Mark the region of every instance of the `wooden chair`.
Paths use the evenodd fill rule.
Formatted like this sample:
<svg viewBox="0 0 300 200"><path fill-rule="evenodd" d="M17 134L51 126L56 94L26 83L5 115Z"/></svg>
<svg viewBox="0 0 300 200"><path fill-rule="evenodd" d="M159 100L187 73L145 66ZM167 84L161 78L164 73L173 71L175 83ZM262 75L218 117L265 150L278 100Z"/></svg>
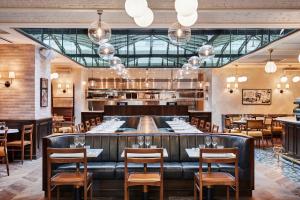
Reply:
<svg viewBox="0 0 300 200"><path fill-rule="evenodd" d="M127 200L129 199L129 192L128 187L133 186L143 186L144 188L144 192L148 191L147 187L150 186L155 186L160 187L160 200L163 200L163 150L162 148L150 149L146 149L142 148L138 149L134 149L126 148L125 151L125 175L124 180L125 184L124 189L124 199ZM144 165L144 171L142 172L129 172L128 169L128 163L143 163ZM158 172L147 172L147 164L149 163L160 163L160 171ZM136 158L127 156L131 153L136 154L160 154L160 156L158 157Z"/></svg>
<svg viewBox="0 0 300 200"><path fill-rule="evenodd" d="M96 117L96 125L100 125L101 123L101 118L100 117Z"/></svg>
<svg viewBox="0 0 300 200"><path fill-rule="evenodd" d="M241 133L241 130L237 127L233 126L232 121L232 119L230 118L225 118L225 122L224 126L225 124L224 132L233 133Z"/></svg>
<svg viewBox="0 0 300 200"><path fill-rule="evenodd" d="M91 128L90 122L88 121L89 120L85 121L85 131L89 131Z"/></svg>
<svg viewBox="0 0 300 200"><path fill-rule="evenodd" d="M90 191L90 199L92 199L92 174L87 172L87 158L86 149L82 148L47 148L47 170L48 168L47 175L47 200L51 200L51 191L57 188L57 200L59 197L59 186L72 186L77 189L83 186L84 190L84 200L87 200L88 196L88 191ZM70 172L59 172L52 176L52 164L67 164L69 163L76 163L76 171ZM61 154L67 154L71 155L68 158L64 157L55 157L54 154L58 155ZM72 157L72 154L78 154L78 153L82 154L82 157L75 157L77 156ZM80 169L80 164L83 165L83 173Z"/></svg>
<svg viewBox="0 0 300 200"><path fill-rule="evenodd" d="M90 122L91 126L94 126L92 127L96 126L96 121L93 117L91 120L90 118Z"/></svg>
<svg viewBox="0 0 300 200"><path fill-rule="evenodd" d="M191 125L196 126L197 127L199 122L199 118L195 117L192 117L191 120Z"/></svg>
<svg viewBox="0 0 300 200"><path fill-rule="evenodd" d="M199 200L203 200L203 187L207 187L209 188L213 186L226 186L227 190L227 200L229 200L230 193L229 192L229 186L235 190L235 199L238 200L239 198L239 194L238 161L238 149L234 148L226 148L224 149L200 149L199 164L199 172L195 174L194 179L194 200L198 199L197 198L197 194L199 193ZM234 175L233 177L230 173L222 172L212 172L211 167L211 163L227 163L225 164L234 163L235 166ZM203 157L203 154L208 154L211 153L231 153L235 155L231 157L225 158L207 157ZM202 166L203 162L208 164L208 172L203 172Z"/></svg>
<svg viewBox="0 0 300 200"><path fill-rule="evenodd" d="M268 146L268 141L270 141L272 146L273 146L273 137L272 130L273 118L271 117L264 117L264 127L262 131L263 135L263 142L266 141L266 146Z"/></svg>
<svg viewBox="0 0 300 200"><path fill-rule="evenodd" d="M282 140L282 126L281 122L276 120L272 120L272 123L271 130L273 138L276 138L276 142L279 138L279 140Z"/></svg>
<svg viewBox="0 0 300 200"><path fill-rule="evenodd" d="M204 132L211 132L211 123L210 122L206 122L205 125Z"/></svg>
<svg viewBox="0 0 300 200"><path fill-rule="evenodd" d="M4 134L0 134L0 159L1 157L2 161L4 161L6 165L7 174L9 177L9 164L7 150L7 128L4 132Z"/></svg>
<svg viewBox="0 0 300 200"><path fill-rule="evenodd" d="M21 161L23 165L25 152L25 147L28 146L30 147L30 160L32 160L33 144L32 136L33 134L33 124L30 125L24 125L22 129L21 136L20 140L16 140L8 142L7 143L8 150L12 150L13 154L13 158L14 156L14 152L18 150L16 149L21 149L17 151L21 151Z"/></svg>
<svg viewBox="0 0 300 200"><path fill-rule="evenodd" d="M219 126L214 124L213 123L212 130L211 132L214 133L218 133L219 129Z"/></svg>
<svg viewBox="0 0 300 200"><path fill-rule="evenodd" d="M85 128L83 123L81 123L77 125L77 130L78 128L79 133L84 133L85 132Z"/></svg>
<svg viewBox="0 0 300 200"><path fill-rule="evenodd" d="M204 130L205 122L204 120L200 120L198 127L199 130L203 131Z"/></svg>
<svg viewBox="0 0 300 200"><path fill-rule="evenodd" d="M260 149L260 144L263 139L263 135L262 131L264 126L263 121L264 120L247 120L246 125L246 131L242 131L242 133L246 134L253 137L255 140L257 144L258 141L258 146Z"/></svg>

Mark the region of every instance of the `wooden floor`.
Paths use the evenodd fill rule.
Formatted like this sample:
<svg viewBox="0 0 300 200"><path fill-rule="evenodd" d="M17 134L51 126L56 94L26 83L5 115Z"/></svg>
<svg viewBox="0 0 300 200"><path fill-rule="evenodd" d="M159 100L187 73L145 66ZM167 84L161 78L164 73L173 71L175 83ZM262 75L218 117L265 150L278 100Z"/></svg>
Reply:
<svg viewBox="0 0 300 200"><path fill-rule="evenodd" d="M296 178L295 182L290 176L286 176L287 174L285 167L291 167L288 170L297 172L300 168L292 168L292 166L282 165L276 162L271 165L270 162L263 162L262 160L256 159L255 175L255 190L252 198L243 198L241 199L264 200L300 200L300 177L291 177ZM4 165L0 165L0 200L40 200L44 199L43 197L41 175L42 177L41 168L41 159L31 161L25 161L23 166L17 162L10 164L11 175L8 177L6 174ZM192 197L170 197L169 200L192 200ZM99 198L102 200L105 198Z"/></svg>

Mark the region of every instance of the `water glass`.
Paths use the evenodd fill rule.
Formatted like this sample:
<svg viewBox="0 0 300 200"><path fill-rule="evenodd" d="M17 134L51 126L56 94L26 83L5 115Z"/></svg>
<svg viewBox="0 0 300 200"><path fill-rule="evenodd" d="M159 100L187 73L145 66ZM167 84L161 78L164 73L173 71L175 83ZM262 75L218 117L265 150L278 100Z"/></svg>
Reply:
<svg viewBox="0 0 300 200"><path fill-rule="evenodd" d="M75 136L74 138L74 142L75 148L77 148L80 142L79 143L79 139L80 141L79 136Z"/></svg>
<svg viewBox="0 0 300 200"><path fill-rule="evenodd" d="M216 137L212 137L212 142L213 148L217 148L216 147L218 143L218 138Z"/></svg>
<svg viewBox="0 0 300 200"><path fill-rule="evenodd" d="M144 137L142 136L138 136L137 140L138 138L138 143L142 149L144 142Z"/></svg>
<svg viewBox="0 0 300 200"><path fill-rule="evenodd" d="M85 136L79 136L79 143L80 147L84 147L85 143Z"/></svg>
<svg viewBox="0 0 300 200"><path fill-rule="evenodd" d="M206 136L205 139L205 143L208 148L210 147L211 143L212 143L211 138L210 136Z"/></svg>
<svg viewBox="0 0 300 200"><path fill-rule="evenodd" d="M146 136L145 139L145 144L148 149L149 147L149 146L151 143L151 136Z"/></svg>
<svg viewBox="0 0 300 200"><path fill-rule="evenodd" d="M199 149L205 149L205 144L199 144Z"/></svg>
<svg viewBox="0 0 300 200"><path fill-rule="evenodd" d="M151 145L150 148L155 149L153 148L157 148L157 145Z"/></svg>
<svg viewBox="0 0 300 200"><path fill-rule="evenodd" d="M139 145L137 144L132 144L132 148L139 148Z"/></svg>

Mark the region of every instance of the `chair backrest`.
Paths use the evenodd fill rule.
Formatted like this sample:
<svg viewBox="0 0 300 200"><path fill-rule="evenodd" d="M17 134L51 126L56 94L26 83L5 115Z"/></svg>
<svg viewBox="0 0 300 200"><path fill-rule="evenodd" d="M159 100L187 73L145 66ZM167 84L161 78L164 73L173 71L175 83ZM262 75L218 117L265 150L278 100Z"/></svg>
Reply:
<svg viewBox="0 0 300 200"><path fill-rule="evenodd" d="M93 118L89 120L91 121L90 122L91 126L96 126L96 122L94 118Z"/></svg>
<svg viewBox="0 0 300 200"><path fill-rule="evenodd" d="M7 151L7 130L8 132L7 128L5 131L4 129L4 133L0 134L0 146L3 147L4 147L5 154Z"/></svg>
<svg viewBox="0 0 300 200"><path fill-rule="evenodd" d="M77 128L79 132L80 133L84 133L85 132L85 128L83 123L81 123L76 126L79 128Z"/></svg>
<svg viewBox="0 0 300 200"><path fill-rule="evenodd" d="M21 141L24 141L26 136L29 135L29 140L32 141L33 129L33 124L29 125L23 125L21 136Z"/></svg>
<svg viewBox="0 0 300 200"><path fill-rule="evenodd" d="M265 117L264 119L264 123L265 127L271 127L272 125L273 118L271 117Z"/></svg>
<svg viewBox="0 0 300 200"><path fill-rule="evenodd" d="M80 170L79 168L82 163L84 167L83 171L85 179L85 183L87 179L87 158L86 149L84 148L47 148L47 176L48 184L49 184L51 179L52 173L52 164L61 164L78 163L78 165L76 165L76 171L78 174ZM68 154L68 157L64 156L59 156L63 154Z"/></svg>
<svg viewBox="0 0 300 200"><path fill-rule="evenodd" d="M202 171L203 173L202 165L203 163L207 163L208 165L208 172L211 172L211 164L214 163L234 163L235 165L235 177L238 178L238 165L239 155L238 148L230 148L218 149L206 148L204 149L200 149L199 164L199 170L200 180L202 180ZM228 157L217 157L216 154L228 154ZM211 156L208 156L210 155L211 153ZM212 156L213 155L214 153L214 156Z"/></svg>
<svg viewBox="0 0 300 200"><path fill-rule="evenodd" d="M230 129L231 129L232 123L232 122L231 118L225 118L225 128Z"/></svg>
<svg viewBox="0 0 300 200"><path fill-rule="evenodd" d="M252 129L258 130L262 130L264 125L263 122L263 120L247 120L246 126L247 130Z"/></svg>
<svg viewBox="0 0 300 200"><path fill-rule="evenodd" d="M211 132L211 123L210 122L206 122L205 125L204 131L207 132Z"/></svg>
<svg viewBox="0 0 300 200"><path fill-rule="evenodd" d="M272 126L275 127L282 127L282 123L280 121L274 120L272 122Z"/></svg>
<svg viewBox="0 0 300 200"><path fill-rule="evenodd" d="M101 118L100 117L96 117L96 124L99 125L101 124Z"/></svg>
<svg viewBox="0 0 300 200"><path fill-rule="evenodd" d="M87 121L89 120L85 121L85 125L86 129L84 130L89 131L91 126L89 121Z"/></svg>
<svg viewBox="0 0 300 200"><path fill-rule="evenodd" d="M128 176L128 163L136 163L145 164L144 167L144 172L147 172L147 164L150 163L160 163L160 173L162 178L163 176L163 148L137 148L139 149L131 148L125 148L124 151L124 155L125 167L124 172L125 170L125 177ZM134 158L134 154L141 154L146 155L143 157L139 156L135 156ZM152 156L150 156L150 154L155 154Z"/></svg>
<svg viewBox="0 0 300 200"><path fill-rule="evenodd" d="M201 131L202 130L204 129L205 121L204 120L200 120L198 127Z"/></svg>
<svg viewBox="0 0 300 200"><path fill-rule="evenodd" d="M214 124L213 123L212 130L211 132L214 133L218 133L219 129L219 126Z"/></svg>
<svg viewBox="0 0 300 200"><path fill-rule="evenodd" d="M191 124L195 126L198 126L199 120L199 118L193 117L191 119Z"/></svg>

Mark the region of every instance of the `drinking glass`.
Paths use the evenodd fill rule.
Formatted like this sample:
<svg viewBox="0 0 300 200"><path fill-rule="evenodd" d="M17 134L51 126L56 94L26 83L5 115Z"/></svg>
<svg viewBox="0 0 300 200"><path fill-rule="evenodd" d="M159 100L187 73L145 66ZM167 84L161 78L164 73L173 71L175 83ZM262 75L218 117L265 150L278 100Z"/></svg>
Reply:
<svg viewBox="0 0 300 200"><path fill-rule="evenodd" d="M79 145L82 147L84 147L85 143L85 137L83 136L79 136Z"/></svg>
<svg viewBox="0 0 300 200"><path fill-rule="evenodd" d="M74 138L74 142L75 148L77 148L80 142L79 143L79 139L80 141L79 136L75 136Z"/></svg>
<svg viewBox="0 0 300 200"><path fill-rule="evenodd" d="M146 136L145 139L145 144L148 149L149 147L149 146L151 143L151 136Z"/></svg>
<svg viewBox="0 0 300 200"><path fill-rule="evenodd" d="M212 140L211 142L211 137L210 136L206 136L205 139L205 143L208 148L210 147Z"/></svg>
<svg viewBox="0 0 300 200"><path fill-rule="evenodd" d="M142 136L138 136L137 140L138 138L138 143L142 149L144 142L144 137Z"/></svg>
<svg viewBox="0 0 300 200"><path fill-rule="evenodd" d="M218 138L216 137L212 137L212 142L213 148L217 148L216 147L218 143Z"/></svg>

